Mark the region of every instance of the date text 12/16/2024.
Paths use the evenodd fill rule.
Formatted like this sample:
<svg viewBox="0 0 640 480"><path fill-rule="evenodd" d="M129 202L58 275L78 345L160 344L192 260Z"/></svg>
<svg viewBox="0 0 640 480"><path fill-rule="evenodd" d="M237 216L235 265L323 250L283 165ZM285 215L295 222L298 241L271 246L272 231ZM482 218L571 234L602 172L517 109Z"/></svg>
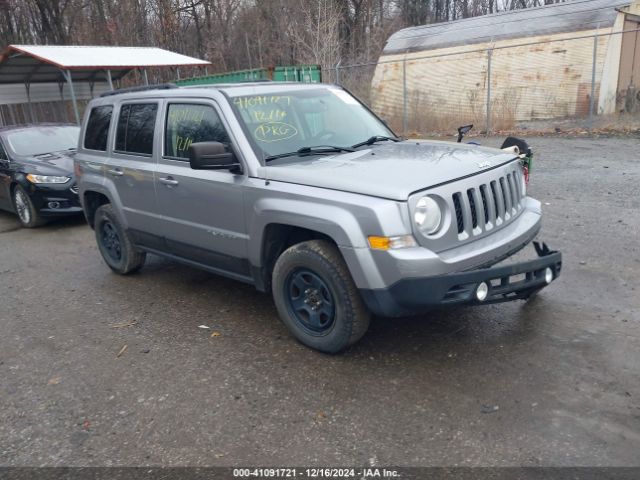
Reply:
<svg viewBox="0 0 640 480"><path fill-rule="evenodd" d="M335 478L339 479L356 478L400 478L400 474L397 470L385 468L237 468L233 470L233 478L321 478Z"/></svg>

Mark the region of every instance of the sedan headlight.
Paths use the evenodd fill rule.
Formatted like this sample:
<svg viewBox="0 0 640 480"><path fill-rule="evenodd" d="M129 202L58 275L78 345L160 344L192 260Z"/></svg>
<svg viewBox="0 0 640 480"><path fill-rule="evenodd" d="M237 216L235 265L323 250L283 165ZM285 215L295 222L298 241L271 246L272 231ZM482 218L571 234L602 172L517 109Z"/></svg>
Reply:
<svg viewBox="0 0 640 480"><path fill-rule="evenodd" d="M38 184L64 184L70 180L70 178L66 176L55 176L45 175L27 174L26 177L31 183Z"/></svg>
<svg viewBox="0 0 640 480"><path fill-rule="evenodd" d="M426 235L430 235L435 233L440 229L442 222L442 212L440 207L434 199L428 196L424 196L417 201L414 211L414 221L419 230Z"/></svg>

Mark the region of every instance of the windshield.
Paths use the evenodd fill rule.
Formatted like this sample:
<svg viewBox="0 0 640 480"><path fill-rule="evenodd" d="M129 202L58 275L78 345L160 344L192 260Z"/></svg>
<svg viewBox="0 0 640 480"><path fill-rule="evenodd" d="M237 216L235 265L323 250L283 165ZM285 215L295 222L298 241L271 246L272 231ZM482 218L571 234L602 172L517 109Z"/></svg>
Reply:
<svg viewBox="0 0 640 480"><path fill-rule="evenodd" d="M345 91L336 87L322 87L315 89L301 89L256 95L231 97L237 116L251 140L258 157L262 159L272 156L298 150L302 148L323 145L347 147L366 140L373 136L395 136L392 132L357 100Z"/></svg>
<svg viewBox="0 0 640 480"><path fill-rule="evenodd" d="M79 127L73 126L50 126L46 127L42 126L6 133L7 143L12 151L21 156L32 156L72 149L77 147L79 135Z"/></svg>

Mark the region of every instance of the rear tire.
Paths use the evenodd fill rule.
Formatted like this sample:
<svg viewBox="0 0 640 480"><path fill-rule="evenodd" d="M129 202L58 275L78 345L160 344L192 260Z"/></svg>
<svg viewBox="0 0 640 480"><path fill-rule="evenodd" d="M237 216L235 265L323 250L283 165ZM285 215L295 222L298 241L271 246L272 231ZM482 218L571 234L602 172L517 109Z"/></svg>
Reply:
<svg viewBox="0 0 640 480"><path fill-rule="evenodd" d="M12 198L14 207L21 225L26 228L34 228L43 225L45 222L39 214L29 196L22 186L16 185L12 194Z"/></svg>
<svg viewBox="0 0 640 480"><path fill-rule="evenodd" d="M97 244L103 258L109 267L115 272L122 275L130 274L139 270L145 264L146 254L135 247L129 237L113 210L110 204L101 205L96 211L95 216L94 226Z"/></svg>
<svg viewBox="0 0 640 480"><path fill-rule="evenodd" d="M311 240L294 245L281 254L274 267L272 286L273 297L281 319L296 339L307 346L325 353L337 353L358 341L367 331L370 321L370 314L362 300L345 263L337 248L330 242L322 240Z"/></svg>

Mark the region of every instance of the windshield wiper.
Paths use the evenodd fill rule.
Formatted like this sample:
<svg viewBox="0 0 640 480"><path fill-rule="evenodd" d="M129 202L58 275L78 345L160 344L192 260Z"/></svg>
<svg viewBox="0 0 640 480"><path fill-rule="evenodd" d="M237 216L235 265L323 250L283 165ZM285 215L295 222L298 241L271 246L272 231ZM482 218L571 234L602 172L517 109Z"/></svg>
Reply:
<svg viewBox="0 0 640 480"><path fill-rule="evenodd" d="M386 141L400 142L400 139L396 137L392 137L377 135L373 136L362 142L356 143L350 147L354 149L367 145L368 146L373 144L377 142Z"/></svg>
<svg viewBox="0 0 640 480"><path fill-rule="evenodd" d="M272 155L265 158L265 163L276 159L293 156L302 156L333 153L344 152L353 152L355 151L353 147L345 147L326 145L320 145L316 146L312 146L302 147L295 151Z"/></svg>

